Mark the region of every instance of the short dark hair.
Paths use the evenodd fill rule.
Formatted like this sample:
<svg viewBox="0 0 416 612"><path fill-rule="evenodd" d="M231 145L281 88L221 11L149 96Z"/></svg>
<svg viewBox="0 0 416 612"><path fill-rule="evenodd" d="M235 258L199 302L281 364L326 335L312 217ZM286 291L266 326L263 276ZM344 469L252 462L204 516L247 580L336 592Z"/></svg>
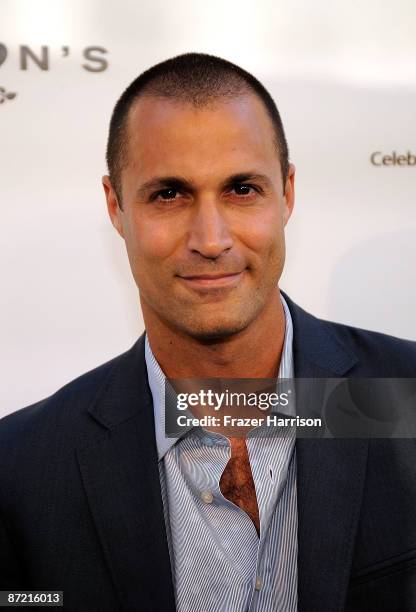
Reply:
<svg viewBox="0 0 416 612"><path fill-rule="evenodd" d="M264 86L252 75L240 67L226 60L212 55L200 53L186 53L164 61L153 66L138 76L126 89L117 101L111 117L106 154L109 175L121 207L121 173L127 162L128 139L127 134L127 120L129 111L133 103L140 97L146 95L182 101L197 106L203 106L221 98L232 98L252 91L262 100L271 120L274 131L274 142L278 153L284 185L286 181L289 167L289 152L282 122L275 102Z"/></svg>

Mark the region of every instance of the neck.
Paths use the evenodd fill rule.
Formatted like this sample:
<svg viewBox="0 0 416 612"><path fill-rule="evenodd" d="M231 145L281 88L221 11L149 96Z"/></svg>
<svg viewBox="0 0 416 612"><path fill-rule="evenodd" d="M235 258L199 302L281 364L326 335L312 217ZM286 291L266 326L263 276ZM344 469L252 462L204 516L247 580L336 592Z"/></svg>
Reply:
<svg viewBox="0 0 416 612"><path fill-rule="evenodd" d="M164 374L169 378L277 378L285 334L285 313L277 290L259 316L242 331L213 343L204 343L199 340L175 330L159 319L155 313L142 302L142 307L146 330L152 351Z"/></svg>

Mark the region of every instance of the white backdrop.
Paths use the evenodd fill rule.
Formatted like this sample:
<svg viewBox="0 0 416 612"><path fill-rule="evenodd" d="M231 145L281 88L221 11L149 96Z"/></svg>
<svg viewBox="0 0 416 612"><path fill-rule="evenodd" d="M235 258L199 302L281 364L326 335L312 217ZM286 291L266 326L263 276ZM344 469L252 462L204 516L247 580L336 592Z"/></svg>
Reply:
<svg viewBox="0 0 416 612"><path fill-rule="evenodd" d="M188 50L212 53L238 63L261 79L275 98L285 124L292 160L297 168L297 205L287 232L287 265L281 285L297 303L319 316L416 340L415 306L416 218L415 203L416 165L371 165L370 155L378 150L384 155L416 153L416 3L412 0L365 0L344 3L327 0L209 0L152 0L0 0L0 98L7 98L0 104L1 232L1 364L0 416L47 396L73 378L129 348L143 329L136 288L131 277L123 245L108 221L100 176L106 172L104 155L109 118L114 103L128 83L151 64Z"/></svg>

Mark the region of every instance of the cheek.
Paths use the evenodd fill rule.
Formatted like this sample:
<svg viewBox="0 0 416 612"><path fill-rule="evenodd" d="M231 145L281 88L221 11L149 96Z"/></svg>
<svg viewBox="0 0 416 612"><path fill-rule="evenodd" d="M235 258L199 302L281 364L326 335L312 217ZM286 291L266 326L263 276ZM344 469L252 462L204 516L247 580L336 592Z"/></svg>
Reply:
<svg viewBox="0 0 416 612"><path fill-rule="evenodd" d="M275 258L284 248L284 234L282 222L280 217L275 211L268 215L261 214L257 219L251 219L251 222L243 228L241 227L239 232L241 240L258 258L263 265L267 263L271 258Z"/></svg>
<svg viewBox="0 0 416 612"><path fill-rule="evenodd" d="M126 239L126 245L129 252L137 266L156 266L171 256L177 248L180 241L178 234L178 226L157 221L151 221L141 218L131 219L127 232L125 233Z"/></svg>

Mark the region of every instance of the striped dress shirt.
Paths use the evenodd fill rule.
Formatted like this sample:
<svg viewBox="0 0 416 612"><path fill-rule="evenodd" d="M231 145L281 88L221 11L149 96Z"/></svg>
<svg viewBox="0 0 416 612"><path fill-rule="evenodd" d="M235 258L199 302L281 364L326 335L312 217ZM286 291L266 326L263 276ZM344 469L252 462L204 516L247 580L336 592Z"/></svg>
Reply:
<svg viewBox="0 0 416 612"><path fill-rule="evenodd" d="M297 612L297 512L295 435L285 436L262 435L261 427L253 428L247 436L247 447L258 503L260 523L260 538L257 534L254 524L245 512L222 495L218 484L230 457L230 444L226 437L195 426L178 440L165 437L165 377L152 352L146 335L145 354L149 384L152 393L161 485L177 612ZM285 337L278 378L293 378L292 321L286 302L281 294L286 320Z"/></svg>

